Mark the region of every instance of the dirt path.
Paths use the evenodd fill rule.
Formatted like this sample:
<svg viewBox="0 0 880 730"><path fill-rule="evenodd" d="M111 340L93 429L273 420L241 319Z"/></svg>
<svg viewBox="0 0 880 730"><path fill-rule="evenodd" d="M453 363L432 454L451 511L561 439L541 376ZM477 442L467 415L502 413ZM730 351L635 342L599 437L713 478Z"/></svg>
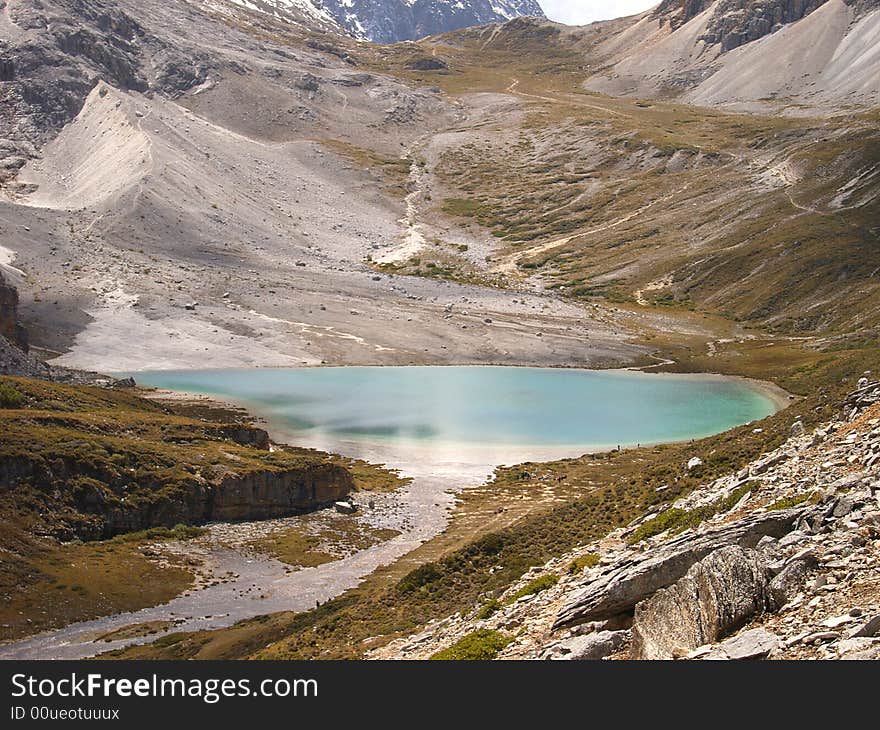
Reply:
<svg viewBox="0 0 880 730"><path fill-rule="evenodd" d="M519 79L514 78L511 84L506 88L506 92L523 97L536 99L549 102L555 104L561 104L584 107L600 111L616 116L623 117L627 117L632 116L625 113L599 105L593 104L579 100L566 99L532 94L516 90L520 82Z"/></svg>

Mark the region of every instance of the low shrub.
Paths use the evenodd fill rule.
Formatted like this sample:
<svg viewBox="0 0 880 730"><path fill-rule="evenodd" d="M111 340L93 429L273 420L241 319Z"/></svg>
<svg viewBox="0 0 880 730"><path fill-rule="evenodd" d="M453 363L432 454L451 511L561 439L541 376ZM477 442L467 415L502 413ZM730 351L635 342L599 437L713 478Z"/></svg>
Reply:
<svg viewBox="0 0 880 730"><path fill-rule="evenodd" d="M11 385L7 383L0 382L0 408L11 409L16 409L21 407L24 403L25 399L21 392Z"/></svg>
<svg viewBox="0 0 880 730"><path fill-rule="evenodd" d="M451 646L434 654L430 659L435 660L470 661L487 661L495 658L498 654L512 639L498 631L486 629L479 629L465 636Z"/></svg>
<svg viewBox="0 0 880 730"><path fill-rule="evenodd" d="M586 568L591 568L596 566L600 561L599 556L592 553L589 553L578 558L571 562L568 568L568 572L573 575L580 573Z"/></svg>
<svg viewBox="0 0 880 730"><path fill-rule="evenodd" d="M484 620L489 618L497 612L501 607L501 605L497 599L492 598L484 603L479 609L475 615L475 620Z"/></svg>
<svg viewBox="0 0 880 730"><path fill-rule="evenodd" d="M518 591L509 599L511 603L523 597L536 594L555 586L559 581L559 576L554 574L547 574L533 580Z"/></svg>

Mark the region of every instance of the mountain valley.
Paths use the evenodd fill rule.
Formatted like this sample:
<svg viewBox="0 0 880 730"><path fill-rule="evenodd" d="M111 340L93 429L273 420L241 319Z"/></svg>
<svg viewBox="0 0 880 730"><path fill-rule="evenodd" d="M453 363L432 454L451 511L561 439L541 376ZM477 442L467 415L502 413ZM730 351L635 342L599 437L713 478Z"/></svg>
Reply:
<svg viewBox="0 0 880 730"><path fill-rule="evenodd" d="M679 538L668 528L628 542L643 524L740 495L682 528L686 536L776 511L768 506L794 500L801 510L787 525L818 553L801 577L831 574L846 597L838 606L824 588L797 589L764 614L785 648L819 657L876 650L872 635L784 643L800 633L816 634L832 613L880 611L876 585L838 566L842 544L861 550L857 572L876 558L876 406L874 392L880 334L880 6L875 0L663 0L655 9L627 18L568 28L547 20L536 3L0 0L0 414L14 436L0 443L1 547L14 556L0 590L24 590L4 616L4 640L164 603L197 585L195 554L216 556L223 539L197 532L206 521L296 520L299 513L365 491L364 498L384 503L418 488L392 472L361 461L269 443L269 434L242 411L130 388L139 370L321 366L497 365L639 369L771 380L790 394L789 406L760 423L670 446L625 448L598 456L499 468L485 485L474 474L445 483L431 513L444 514L438 534L415 534L393 520L320 527L322 538L283 522L269 542L302 554L325 552L340 528L356 548L399 534L401 549L372 570L349 574L313 611L278 612L234 625L174 634L174 623L151 622L133 645L91 646L87 652L151 658L423 658L440 653L478 631L518 636L493 652L518 659L582 652L582 635L631 631L645 638L660 623L654 590L614 614L553 628L556 613L580 589L606 575L589 560L556 584L515 595L589 554L604 568ZM97 595L57 571L68 550L116 575L116 557L153 587L143 601ZM332 495L290 499L296 483L316 484L310 469L334 472ZM26 621L40 609L40 591L51 582L73 608ZM241 484L257 473L288 474L249 501ZM788 545L769 545L761 556L777 576L794 556ZM748 622L703 635L680 656L717 644ZM608 638L606 655L627 653L633 634ZM707 554L655 587L684 594L678 581ZM800 594L796 632L778 611ZM753 466L769 453L783 455L767 474ZM853 498L853 518L835 514L840 500ZM27 453L39 442L46 459L40 464ZM159 564L176 576L163 590ZM818 443L834 445L827 468Z"/></svg>

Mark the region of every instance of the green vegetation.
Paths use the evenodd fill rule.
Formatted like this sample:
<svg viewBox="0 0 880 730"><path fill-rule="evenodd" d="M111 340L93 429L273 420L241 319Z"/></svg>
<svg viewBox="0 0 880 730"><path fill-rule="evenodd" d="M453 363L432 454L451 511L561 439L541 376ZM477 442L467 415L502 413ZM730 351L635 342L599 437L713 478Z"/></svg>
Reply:
<svg viewBox="0 0 880 730"><path fill-rule="evenodd" d="M397 196L406 195L405 183L409 176L411 166L413 162L411 158L383 154L373 150L357 146L349 142L327 138L321 140L321 144L331 151L349 160L360 167L378 174L388 184L389 192Z"/></svg>
<svg viewBox="0 0 880 730"><path fill-rule="evenodd" d="M493 598L483 603L475 614L475 619L480 620L485 620L494 615L497 611L501 609L502 605L497 599Z"/></svg>
<svg viewBox="0 0 880 730"><path fill-rule="evenodd" d="M600 556L590 553L589 553L578 558L571 562L568 568L568 572L573 575L578 574L584 571L584 569L594 567L600 563Z"/></svg>
<svg viewBox="0 0 880 730"><path fill-rule="evenodd" d="M5 476L6 497L0 496L0 502L15 494L15 513L43 523L42 531L52 535L65 531L83 539L108 538L125 527L114 527L101 517L111 512L138 514L162 513L158 505L176 501L189 504L188 495L201 492L206 484L217 483L231 474L241 479L250 474L301 472L305 475L315 469L351 468L357 472L357 484L362 488L393 489L405 482L396 474L359 462L290 446L269 451L265 433L244 422L212 421L178 415L168 406L145 400L127 391L62 385L24 379L0 379L0 383L22 393L22 408L0 410L0 426L6 435L0 444L0 460L17 465Z"/></svg>
<svg viewBox="0 0 880 730"><path fill-rule="evenodd" d="M807 493L783 498L778 500L767 506L767 510L772 511L789 509L809 502L817 505L821 497L821 493L817 492Z"/></svg>
<svg viewBox="0 0 880 730"><path fill-rule="evenodd" d="M535 595L548 589L556 585L559 581L559 576L554 574L546 574L531 581L513 594L508 600L508 603L512 603L523 597Z"/></svg>
<svg viewBox="0 0 880 730"><path fill-rule="evenodd" d="M479 629L463 637L453 645L431 656L431 660L475 661L485 661L494 659L503 648L512 640L500 632L493 630Z"/></svg>
<svg viewBox="0 0 880 730"><path fill-rule="evenodd" d="M79 621L164 603L178 595L193 584L192 568L169 554L157 561L154 550L149 557L143 550L147 543L157 542L156 538L149 538L62 544L29 536L10 528L8 522L3 524L3 544L6 549L0 570L0 640L9 640Z"/></svg>
<svg viewBox="0 0 880 730"><path fill-rule="evenodd" d="M269 450L265 432L250 425L241 411L195 403L164 404L143 399L131 390L64 385L29 379L0 377L0 390L7 405L0 410L0 466L0 553L0 625L0 639L12 638L76 621L167 602L193 583L192 567L143 549L149 543L191 539L204 533L201 527L183 524L161 524L161 514L179 514L206 486L230 475L243 475L344 467L351 472L358 489L393 490L406 482L395 473L359 461L291 447ZM383 531L373 531L359 538L372 541L389 538ZM124 532L141 519L147 523L140 532ZM151 514L159 515L158 524L149 524Z"/></svg>
<svg viewBox="0 0 880 730"><path fill-rule="evenodd" d="M177 524L172 528L156 527L141 531L114 536L111 541L116 543L149 541L154 540L190 540L204 535L208 532L206 528L182 524Z"/></svg>
<svg viewBox="0 0 880 730"><path fill-rule="evenodd" d="M730 511L749 491L756 491L760 488L757 482L748 482L735 490L728 496L692 510L684 510L677 508L669 508L650 520L640 525L628 539L629 544L634 544L653 536L669 531L672 535L697 526L706 520L718 514Z"/></svg>
<svg viewBox="0 0 880 730"><path fill-rule="evenodd" d="M24 403L24 397L19 390L9 383L4 382L0 382L0 408L13 409L20 408Z"/></svg>
<svg viewBox="0 0 880 730"><path fill-rule="evenodd" d="M282 530L274 531L249 543L250 547L262 553L268 554L289 565L300 567L313 567L339 559L352 552L365 549L393 538L400 534L397 530L377 528L362 524L355 520L337 517L327 522L311 523L311 528L299 525Z"/></svg>

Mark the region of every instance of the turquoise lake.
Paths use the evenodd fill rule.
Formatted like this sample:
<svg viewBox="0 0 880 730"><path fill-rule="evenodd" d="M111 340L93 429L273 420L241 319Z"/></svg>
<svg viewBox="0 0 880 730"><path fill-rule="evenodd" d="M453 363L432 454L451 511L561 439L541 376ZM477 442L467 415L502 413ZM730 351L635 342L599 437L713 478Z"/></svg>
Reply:
<svg viewBox="0 0 880 730"><path fill-rule="evenodd" d="M770 415L779 409L770 396L745 382L719 376L652 374L634 371L604 371L480 366L476 367L350 367L142 372L134 374L139 384L171 390L215 396L250 406L257 413L308 445L331 447L340 442L460 446L528 446L594 450L610 447L686 440L714 434Z"/></svg>

